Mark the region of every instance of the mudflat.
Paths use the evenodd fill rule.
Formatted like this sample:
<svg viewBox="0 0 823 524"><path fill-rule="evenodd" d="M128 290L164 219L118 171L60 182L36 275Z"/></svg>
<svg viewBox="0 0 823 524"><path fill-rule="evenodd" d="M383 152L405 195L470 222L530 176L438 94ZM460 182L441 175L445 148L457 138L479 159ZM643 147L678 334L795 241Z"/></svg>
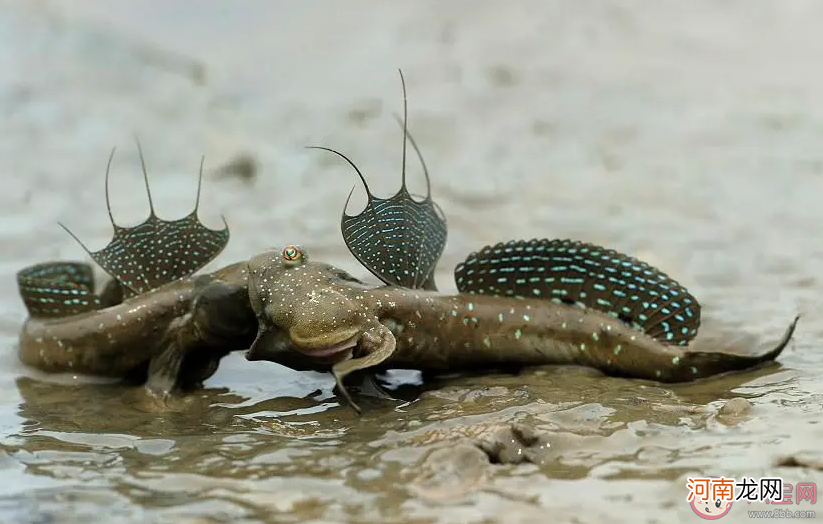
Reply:
<svg viewBox="0 0 823 524"><path fill-rule="evenodd" d="M656 522L697 519L686 498L688 477L782 477L786 483L820 482L823 355L820 349L823 253L823 122L820 21L823 5L816 2L614 2L526 1L503 5L490 0L397 4L309 0L300 3L130 0L61 3L14 0L0 4L0 211L0 521L17 523L130 522ZM331 378L230 355L186 410L161 415L143 408L132 390L86 377L42 375L18 363L15 339L25 315L13 274L26 265L53 259L89 259L56 222L62 221L95 250L112 234L103 197L103 170L111 147L118 146L111 177L112 207L118 223L137 223L148 211L132 136L138 134L146 155L155 207L163 218L181 216L192 209L201 154L207 155L200 215L213 228L225 214L233 238L209 270L273 246L300 242L317 258L374 281L347 251L339 232L339 213L356 177L342 161L303 146L322 145L341 150L357 163L377 196L391 196L397 187L402 137L391 114L402 109L397 69L402 68L408 86L410 127L431 171L433 195L448 217L449 238L436 281L447 291L453 289L452 269L471 251L509 238L570 237L606 245L654 263L687 287L704 306L701 334L752 352L778 338L796 312L802 315L794 341L773 365L748 372L677 386L604 377L589 370L543 367L512 375L465 376L419 385L413 372L392 373L398 396L415 402L363 401L363 418L338 403ZM731 522L770 505L737 501L724 519ZM411 158L408 182L413 193L425 192L421 170ZM815 510L795 497L783 510ZM356 190L349 211L363 208L364 194Z"/></svg>

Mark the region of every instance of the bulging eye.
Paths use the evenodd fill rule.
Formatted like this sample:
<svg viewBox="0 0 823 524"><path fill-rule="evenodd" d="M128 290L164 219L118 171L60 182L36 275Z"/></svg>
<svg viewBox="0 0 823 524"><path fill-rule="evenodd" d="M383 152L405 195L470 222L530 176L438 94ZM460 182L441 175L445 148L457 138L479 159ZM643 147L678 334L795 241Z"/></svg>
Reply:
<svg viewBox="0 0 823 524"><path fill-rule="evenodd" d="M303 249L298 246L294 245L288 245L283 248L282 253L282 257L284 261L291 264L303 262L305 255Z"/></svg>

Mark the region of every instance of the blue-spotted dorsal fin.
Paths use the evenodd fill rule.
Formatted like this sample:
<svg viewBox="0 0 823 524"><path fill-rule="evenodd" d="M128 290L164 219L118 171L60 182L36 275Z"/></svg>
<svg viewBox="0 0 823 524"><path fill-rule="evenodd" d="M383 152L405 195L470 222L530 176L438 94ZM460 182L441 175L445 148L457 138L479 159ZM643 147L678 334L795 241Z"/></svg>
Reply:
<svg viewBox="0 0 823 524"><path fill-rule="evenodd" d="M664 343L672 345L686 345L696 336L700 323L700 306L697 300L681 285L658 269L627 255L592 244L566 239L533 239L506 242L486 247L469 255L466 260L455 268L456 285L460 292L521 298L541 298L598 310L617 318Z"/></svg>
<svg viewBox="0 0 823 524"><path fill-rule="evenodd" d="M143 293L192 274L216 257L226 246L230 237L228 226L223 217L224 229L213 230L206 227L199 221L198 214L204 160L201 158L196 200L193 211L184 218L171 221L160 219L154 211L142 149L138 140L137 144L150 210L149 218L134 227L122 227L115 223L110 204L108 184L111 164L115 150L111 152L106 169L105 181L106 205L114 232L112 240L101 250L92 252L64 224L60 224L104 270L122 285L125 297Z"/></svg>
<svg viewBox="0 0 823 524"><path fill-rule="evenodd" d="M27 267L17 273L18 291L31 318L60 318L100 309L102 305L99 297L95 296L95 284L91 266L83 262L59 261L38 264Z"/></svg>
<svg viewBox="0 0 823 524"><path fill-rule="evenodd" d="M403 132L402 167L402 186L396 194L389 198L378 198L372 194L364 176L353 162L340 152L325 147L311 146L311 148L329 151L343 158L356 172L364 186L368 199L365 209L358 215L348 215L346 211L353 191L349 194L341 219L342 235L349 250L358 261L384 283L414 289L437 290L434 274L437 263L444 249L447 237L447 226L445 217L439 206L432 200L429 174L421 152L407 128L407 108L405 83L400 72L404 101L404 116L401 123ZM427 186L427 195L420 200L415 200L406 187L406 141L411 143L422 165Z"/></svg>

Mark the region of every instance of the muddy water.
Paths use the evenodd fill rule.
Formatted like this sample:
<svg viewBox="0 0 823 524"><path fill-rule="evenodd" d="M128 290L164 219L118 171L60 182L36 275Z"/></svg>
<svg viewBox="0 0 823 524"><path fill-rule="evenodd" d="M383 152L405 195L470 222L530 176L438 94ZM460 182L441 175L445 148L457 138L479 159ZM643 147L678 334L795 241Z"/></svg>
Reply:
<svg viewBox="0 0 823 524"><path fill-rule="evenodd" d="M818 470L775 466L779 456L821 460L821 292L823 196L822 5L814 1L646 2L519 2L502 9L494 1L417 2L394 6L369 2L247 2L129 1L54 3L20 1L0 3L0 171L3 179L0 272L0 521L20 523L109 522L697 522L685 499L688 476L781 476L789 483L823 480ZM647 258L686 284L704 303L705 335L752 338L751 349L778 336L797 311L804 315L795 341L774 365L747 373L676 387L608 378L584 370L534 369L517 376L462 377L419 386L408 372L392 379L405 403L366 400L362 419L337 404L328 377L230 357L184 410L161 415L144 409L132 390L75 376L45 377L17 363L15 338L24 314L12 276L22 265L55 258L83 258L83 251L55 223L62 220L93 250L103 246L111 234L103 198L103 170L110 147L119 146L112 177L112 203L117 222L136 223L147 212L131 133L139 134L147 156L155 205L162 217L183 216L193 203L199 155L207 154L201 216L214 227L224 214L232 229L232 243L211 267L241 259L264 247L297 241L322 258L369 278L346 252L338 230L339 212L355 178L342 162L302 146L320 144L341 149L360 165L377 195L396 190L401 139L390 113L401 110L397 67L403 67L409 89L411 126L434 177L434 193L449 218L450 236L438 281L451 284L450 269L474 248L513 237L568 236L601 243ZM472 442L510 431L511 425L537 433L532 446L516 446L530 462L491 465ZM723 522L747 521L746 510L768 507L737 502ZM410 167L412 190L423 188L417 164Z"/></svg>

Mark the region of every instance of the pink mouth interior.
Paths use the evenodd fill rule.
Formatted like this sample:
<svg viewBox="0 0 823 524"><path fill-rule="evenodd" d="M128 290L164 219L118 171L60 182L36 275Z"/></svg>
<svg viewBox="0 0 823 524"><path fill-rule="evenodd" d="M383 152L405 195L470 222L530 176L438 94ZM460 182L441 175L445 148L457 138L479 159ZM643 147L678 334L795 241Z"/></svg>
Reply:
<svg viewBox="0 0 823 524"><path fill-rule="evenodd" d="M342 352L357 345L357 338L356 336L343 342L322 348L304 349L306 348L300 350L305 354L314 357L325 357L334 355Z"/></svg>

